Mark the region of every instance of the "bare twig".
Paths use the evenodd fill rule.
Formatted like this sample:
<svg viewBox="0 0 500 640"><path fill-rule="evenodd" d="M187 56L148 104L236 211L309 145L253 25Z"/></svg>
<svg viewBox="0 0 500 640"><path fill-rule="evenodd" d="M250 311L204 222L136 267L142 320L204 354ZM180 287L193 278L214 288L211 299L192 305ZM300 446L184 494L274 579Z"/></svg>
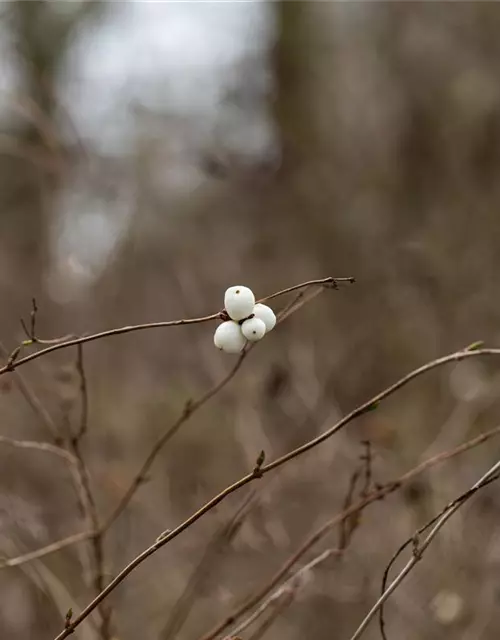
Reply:
<svg viewBox="0 0 500 640"><path fill-rule="evenodd" d="M201 323L224 318L224 312L217 313L197 318L185 319L147 323L126 326L88 335L66 340L60 339L41 350L30 354L22 358L18 358L23 345L18 346L11 354L6 365L0 368L0 375L7 373L33 360L58 350L113 336L137 331ZM324 287L336 288L338 282L355 282L355 278L337 278L329 277L322 279L308 281L282 290L265 297L261 301L269 300L296 290L320 285ZM41 342L38 338L35 342ZM32 343L33 339L27 342Z"/></svg>
<svg viewBox="0 0 500 640"><path fill-rule="evenodd" d="M328 277L321 279L308 281L279 291L260 299L259 302L264 302L297 290L319 285L323 287L338 288L338 283L346 283L351 284L355 283L355 278L351 277L338 278Z"/></svg>
<svg viewBox="0 0 500 640"><path fill-rule="evenodd" d="M277 468L315 447L332 436L351 421L378 406L380 401L391 395L414 379L438 367L470 357L500 356L500 349L477 349L473 346L435 360L428 363L411 372L348 414L324 433L310 441L270 463L260 468L258 476L251 472L227 487L198 510L176 528L158 539L122 569L100 594L72 621L71 625L57 636L56 640L61 640L71 634L74 630L132 571L160 548L172 540L220 503L227 497L247 484Z"/></svg>
<svg viewBox="0 0 500 640"><path fill-rule="evenodd" d="M373 618L377 613L382 605L399 586L414 567L422 558L424 553L439 531L453 514L459 509L462 504L493 478L497 479L499 477L500 461L498 461L460 499L454 501L448 506L444 510L435 525L422 543L418 540L418 536L413 538L414 542L412 557L380 597L351 637L350 640L358 640L364 632Z"/></svg>

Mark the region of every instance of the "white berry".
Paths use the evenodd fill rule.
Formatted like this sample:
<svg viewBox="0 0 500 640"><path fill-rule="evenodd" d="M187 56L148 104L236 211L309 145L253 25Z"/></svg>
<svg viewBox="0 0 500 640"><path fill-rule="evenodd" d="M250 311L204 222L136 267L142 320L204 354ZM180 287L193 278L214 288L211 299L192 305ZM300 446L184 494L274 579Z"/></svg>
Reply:
<svg viewBox="0 0 500 640"><path fill-rule="evenodd" d="M260 318L254 317L244 321L241 326L242 333L244 337L251 341L256 341L261 339L265 335L266 331L266 325Z"/></svg>
<svg viewBox="0 0 500 640"><path fill-rule="evenodd" d="M252 291L248 287L242 286L232 286L226 290L224 300L225 308L230 318L237 321L245 319L252 314L255 303L255 297Z"/></svg>
<svg viewBox="0 0 500 640"><path fill-rule="evenodd" d="M240 353L246 344L246 340L238 323L231 320L222 323L217 328L214 335L214 343L216 347L227 353Z"/></svg>
<svg viewBox="0 0 500 640"><path fill-rule="evenodd" d="M275 327L276 323L276 316L273 310L268 306L261 303L257 303L253 310L254 316L264 322L266 329L266 333L270 331Z"/></svg>

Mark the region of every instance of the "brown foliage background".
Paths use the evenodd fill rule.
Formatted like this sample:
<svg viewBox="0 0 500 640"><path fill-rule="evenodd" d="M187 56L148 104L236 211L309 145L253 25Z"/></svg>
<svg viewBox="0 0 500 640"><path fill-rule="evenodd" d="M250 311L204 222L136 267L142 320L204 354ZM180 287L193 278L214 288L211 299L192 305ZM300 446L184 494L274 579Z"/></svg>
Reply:
<svg viewBox="0 0 500 640"><path fill-rule="evenodd" d="M3 99L9 109L0 126L0 341L10 352L23 338L18 319L28 315L33 295L39 303L38 332L49 337L141 322L196 316L218 311L225 287L238 282L251 286L259 296L304 280L328 275L357 277L357 286L321 295L257 346L229 385L178 432L156 461L149 478L105 538L106 574L111 576L166 528L171 528L227 484L251 469L261 448L272 459L320 433L348 411L414 367L479 339L493 345L499 343L500 191L500 7L493 3L272 3L262 11L271 36L240 60L227 81L228 102L219 105L217 141L191 146L196 116L169 116L168 100L155 112L129 105L138 129L120 154L97 151L74 131L57 92L60 70L78 32L115 19L112 3L82 3L67 13L46 2L15 2L2 7L2 22L20 91ZM423 377L325 444L254 485L254 497L236 534L215 550L180 614L179 599L219 528L231 518L244 496L234 496L157 554L112 595L114 638L197 639L273 573L309 533L341 508L366 438L372 443L374 480L390 481L426 457L456 445L498 423L500 379L496 362L472 359ZM132 334L85 346L90 415L84 450L101 517L110 513L157 438L179 414L188 398L196 397L227 373L234 361L214 350L210 324ZM348 638L378 595L382 571L399 544L457 494L467 489L495 459L499 445L493 442L439 468L365 512L343 560L332 558L314 570L295 601L280 614L266 636L276 638ZM498 638L499 501L495 485L485 490L448 525L421 564L386 607L389 638ZM64 464L40 453L0 448L0 549L10 558L78 531L81 518ZM82 575L82 543L33 563L0 571L0 637L50 639L61 630L66 609L79 610L91 597ZM112 214L126 200L127 224L104 264L83 278L71 252L56 254L60 215L73 196ZM63 434L78 418L76 352L65 350L26 366L21 372ZM3 436L43 440L40 417L25 403L11 375L0 378L0 412ZM200 173L200 185L186 192L169 191L166 176L171 168ZM247 149L249 123L264 119L270 132L258 152ZM225 19L225 4L197 9ZM86 623L77 632L82 639L99 637ZM247 131L237 145L230 138L235 130ZM380 637L374 624L365 638ZM226 106L236 106L236 125Z"/></svg>

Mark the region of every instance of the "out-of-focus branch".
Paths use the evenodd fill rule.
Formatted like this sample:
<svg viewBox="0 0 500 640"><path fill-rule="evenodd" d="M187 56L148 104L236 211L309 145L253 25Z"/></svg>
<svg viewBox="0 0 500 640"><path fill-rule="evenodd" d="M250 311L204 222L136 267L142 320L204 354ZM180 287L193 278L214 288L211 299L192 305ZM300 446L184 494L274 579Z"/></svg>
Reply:
<svg viewBox="0 0 500 640"><path fill-rule="evenodd" d="M494 479L499 479L500 461L498 461L467 492L445 507L436 523L423 542L420 542L417 534L411 538L414 543L412 557L383 593L363 620L355 632L349 640L358 640L362 635L375 615L376 615L380 608L392 594L401 584L405 578L422 558L424 553L439 531L454 513L473 495L480 489L485 486Z"/></svg>
<svg viewBox="0 0 500 640"><path fill-rule="evenodd" d="M0 375L7 373L33 360L58 350L113 336L137 331L200 323L225 318L224 310L204 317L148 323L126 326L88 335L70 339L61 339L41 350L19 358L22 348L33 344L47 342L39 339L34 336L17 347L10 355L6 364L0 368ZM260 301L266 301L299 289L317 286L332 288L337 288L340 282L354 283L355 279L351 277L345 278L338 278L329 277L321 279L308 281L282 290L260 299Z"/></svg>
<svg viewBox="0 0 500 640"><path fill-rule="evenodd" d="M270 615L261 624L247 640L260 640L278 618L292 603L296 593L292 590L288 590L282 594L282 598L280 600L274 607ZM237 637L232 640L242 640Z"/></svg>
<svg viewBox="0 0 500 640"><path fill-rule="evenodd" d="M73 620L66 627L55 639L59 640L68 637L81 622L138 566L164 546L191 526L199 519L218 505L227 497L244 486L317 446L336 433L347 424L356 418L377 407L380 401L391 395L414 379L436 368L471 357L500 356L500 349L480 349L476 343L464 349L432 361L411 372L348 414L324 433L294 450L266 465L259 458L252 472L246 475L227 487L174 529L159 536L154 543L140 554L121 570L100 594ZM357 510L354 506L347 510L349 515L355 513L360 508L358 503Z"/></svg>
<svg viewBox="0 0 500 640"><path fill-rule="evenodd" d="M297 571L289 578L270 596L247 618L232 630L223 640L229 640L244 631L250 626L270 608L274 605L279 605L279 601L288 595L295 595L303 580L304 575L310 572L318 565L325 561L333 555L338 556L342 555L343 551L341 549L331 548L324 551Z"/></svg>
<svg viewBox="0 0 500 640"><path fill-rule="evenodd" d="M254 504L257 493L252 490L244 499L234 512L231 518L218 527L212 538L208 543L200 560L190 577L183 591L177 600L159 637L163 640L173 640L177 638L201 590L206 588L207 579L219 564L223 553L228 550L233 540L240 530L243 522Z"/></svg>
<svg viewBox="0 0 500 640"><path fill-rule="evenodd" d="M23 440L14 439L7 436L0 435L0 444L3 444L17 448L26 449L34 449L55 455L62 458L71 465L75 466L77 465L77 461L76 457L66 450L58 446L43 442Z"/></svg>
<svg viewBox="0 0 500 640"><path fill-rule="evenodd" d="M95 532L91 531L82 531L35 550L16 557L0 559L0 569L11 567L19 566L28 562L40 559L46 556L83 541L87 540L95 535Z"/></svg>
<svg viewBox="0 0 500 640"><path fill-rule="evenodd" d="M54 442L59 443L60 439L57 426L47 410L43 405L34 391L29 386L20 372L16 371L13 374L18 388L28 404L39 418L43 426ZM10 355L4 345L0 341L0 354L7 359Z"/></svg>

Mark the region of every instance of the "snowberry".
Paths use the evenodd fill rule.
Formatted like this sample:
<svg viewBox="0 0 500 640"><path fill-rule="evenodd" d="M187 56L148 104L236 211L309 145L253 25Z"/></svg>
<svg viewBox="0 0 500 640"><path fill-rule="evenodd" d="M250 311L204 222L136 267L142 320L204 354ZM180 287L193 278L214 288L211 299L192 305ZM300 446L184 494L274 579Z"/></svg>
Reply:
<svg viewBox="0 0 500 640"><path fill-rule="evenodd" d="M216 347L227 353L240 353L246 344L246 340L238 323L231 320L222 323L217 328L214 335L214 343Z"/></svg>
<svg viewBox="0 0 500 640"><path fill-rule="evenodd" d="M248 287L242 286L232 286L226 290L224 300L225 309L232 320L243 320L252 314L255 303L255 297L252 291Z"/></svg>
<svg viewBox="0 0 500 640"><path fill-rule="evenodd" d="M244 337L251 341L255 341L259 340L263 337L266 332L266 326L264 322L260 318L254 317L244 321L241 326L241 330Z"/></svg>
<svg viewBox="0 0 500 640"><path fill-rule="evenodd" d="M266 333L270 331L275 327L276 323L276 316L273 310L268 306L261 303L257 303L254 308L253 311L254 316L264 322L266 329Z"/></svg>

